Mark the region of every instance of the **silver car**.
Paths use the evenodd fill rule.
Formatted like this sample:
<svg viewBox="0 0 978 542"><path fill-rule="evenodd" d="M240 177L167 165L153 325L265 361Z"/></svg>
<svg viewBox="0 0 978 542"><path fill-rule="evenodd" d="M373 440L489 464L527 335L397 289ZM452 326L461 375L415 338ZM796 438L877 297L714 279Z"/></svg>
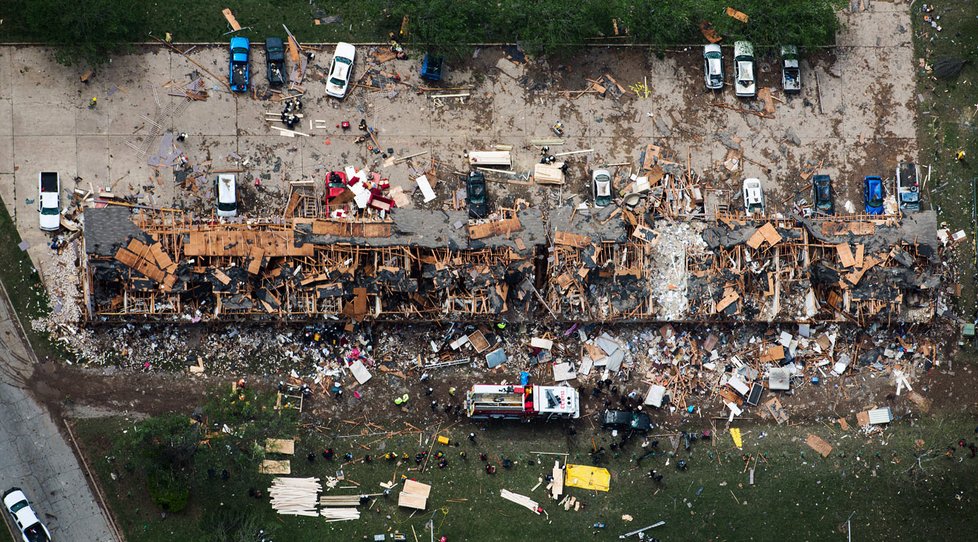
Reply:
<svg viewBox="0 0 978 542"><path fill-rule="evenodd" d="M735 94L739 97L756 97L756 83L755 68L754 47L749 41L738 41L734 44L735 86Z"/></svg>
<svg viewBox="0 0 978 542"><path fill-rule="evenodd" d="M709 44L704 47L704 72L706 88L710 90L718 90L723 88L724 84L723 61L721 47L715 44Z"/></svg>

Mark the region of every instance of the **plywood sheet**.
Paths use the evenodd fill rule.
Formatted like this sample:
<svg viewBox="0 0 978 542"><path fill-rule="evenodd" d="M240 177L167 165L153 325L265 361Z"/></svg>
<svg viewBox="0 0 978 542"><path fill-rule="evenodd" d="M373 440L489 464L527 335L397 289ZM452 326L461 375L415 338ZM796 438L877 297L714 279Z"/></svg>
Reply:
<svg viewBox="0 0 978 542"><path fill-rule="evenodd" d="M183 249L186 256L196 256L213 257L226 256L247 257L254 248L262 250L267 257L304 256L313 256L315 248L312 244L306 243L301 246L296 245L293 230L210 230L187 232Z"/></svg>
<svg viewBox="0 0 978 542"><path fill-rule="evenodd" d="M431 485L418 482L414 480L408 479L405 480L402 492L416 495L420 495L426 498L430 497Z"/></svg>
<svg viewBox="0 0 978 542"><path fill-rule="evenodd" d="M762 363L768 363L777 361L781 360L785 358L785 354L784 347L780 345L773 347L769 348L763 352L760 356L759 361Z"/></svg>
<svg viewBox="0 0 978 542"><path fill-rule="evenodd" d="M401 492L398 499L398 506L420 510L425 510L427 499L425 496L412 494Z"/></svg>
<svg viewBox="0 0 978 542"><path fill-rule="evenodd" d="M264 474L273 474L277 475L284 474L291 474L291 465L289 460L269 460L265 459L259 467L259 473Z"/></svg>
<svg viewBox="0 0 978 542"><path fill-rule="evenodd" d="M764 239L770 246L774 246L782 240L782 236L778 233L775 227L769 222L759 228L758 231L763 235Z"/></svg>
<svg viewBox="0 0 978 542"><path fill-rule="evenodd" d="M829 456L834 448L831 445L823 439L813 434L809 434L806 439L806 444L811 448L817 452L824 458Z"/></svg>
<svg viewBox="0 0 978 542"><path fill-rule="evenodd" d="M290 455L294 455L294 439L285 439L267 438L264 447L266 453L270 453Z"/></svg>

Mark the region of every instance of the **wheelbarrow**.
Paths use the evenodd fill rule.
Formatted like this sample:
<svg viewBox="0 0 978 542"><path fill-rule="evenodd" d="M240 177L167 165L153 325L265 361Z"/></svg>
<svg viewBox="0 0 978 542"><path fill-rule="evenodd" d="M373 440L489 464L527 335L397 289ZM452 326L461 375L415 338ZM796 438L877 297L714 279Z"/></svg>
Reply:
<svg viewBox="0 0 978 542"><path fill-rule="evenodd" d="M420 73L421 78L427 81L436 82L440 81L442 78L443 66L443 57L426 54L423 58Z"/></svg>

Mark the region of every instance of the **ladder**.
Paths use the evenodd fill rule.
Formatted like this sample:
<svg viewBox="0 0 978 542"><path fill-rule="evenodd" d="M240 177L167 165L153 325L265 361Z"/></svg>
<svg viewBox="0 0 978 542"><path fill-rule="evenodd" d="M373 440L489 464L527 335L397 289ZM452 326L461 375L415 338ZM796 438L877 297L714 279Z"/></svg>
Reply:
<svg viewBox="0 0 978 542"><path fill-rule="evenodd" d="M449 367L454 366L467 365L472 363L472 358L462 358L460 359L452 360L448 361L429 364L424 365L423 369L432 369Z"/></svg>

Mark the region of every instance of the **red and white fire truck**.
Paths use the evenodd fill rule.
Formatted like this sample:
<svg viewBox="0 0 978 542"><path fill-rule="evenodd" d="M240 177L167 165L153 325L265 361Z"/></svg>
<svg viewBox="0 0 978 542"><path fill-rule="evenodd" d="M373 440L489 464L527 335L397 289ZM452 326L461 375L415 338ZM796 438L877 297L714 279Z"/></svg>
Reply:
<svg viewBox="0 0 978 542"><path fill-rule="evenodd" d="M568 419L577 419L580 415L580 404L578 391L574 388L565 386L507 385L474 385L466 394L465 405L467 416L476 419L531 419L538 418L551 419L555 418Z"/></svg>

